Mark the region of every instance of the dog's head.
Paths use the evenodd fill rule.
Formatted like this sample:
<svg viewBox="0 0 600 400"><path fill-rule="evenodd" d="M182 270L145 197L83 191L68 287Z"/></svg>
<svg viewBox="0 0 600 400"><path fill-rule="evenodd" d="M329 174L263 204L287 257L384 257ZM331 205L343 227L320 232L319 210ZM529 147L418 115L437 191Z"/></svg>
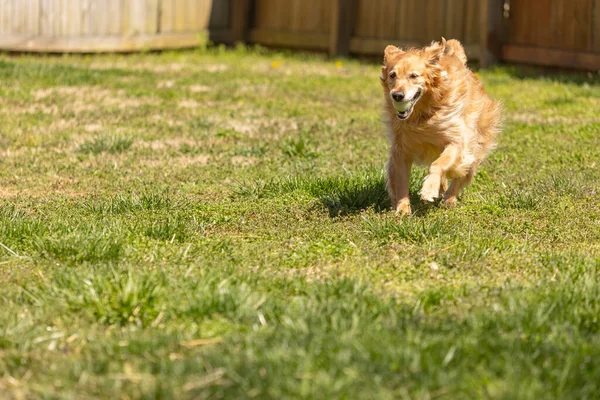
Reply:
<svg viewBox="0 0 600 400"><path fill-rule="evenodd" d="M396 111L398 118L405 120L409 117L422 98L435 87L443 73L439 65L440 59L445 52L446 42L443 38L441 43L434 42L429 46L422 49L410 49L404 50L390 45L385 48L381 79L384 90L389 96L387 101Z"/></svg>

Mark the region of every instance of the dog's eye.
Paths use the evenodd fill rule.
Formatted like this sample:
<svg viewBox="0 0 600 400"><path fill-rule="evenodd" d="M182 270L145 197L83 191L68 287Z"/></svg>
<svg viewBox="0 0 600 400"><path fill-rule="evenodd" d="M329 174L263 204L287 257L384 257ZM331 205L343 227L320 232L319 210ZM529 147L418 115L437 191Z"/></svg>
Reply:
<svg viewBox="0 0 600 400"><path fill-rule="evenodd" d="M414 73L410 73L409 76L411 79L415 79L419 77L419 75L418 74L413 72Z"/></svg>
<svg viewBox="0 0 600 400"><path fill-rule="evenodd" d="M390 79L395 79L397 75L395 71L391 71L389 75Z"/></svg>

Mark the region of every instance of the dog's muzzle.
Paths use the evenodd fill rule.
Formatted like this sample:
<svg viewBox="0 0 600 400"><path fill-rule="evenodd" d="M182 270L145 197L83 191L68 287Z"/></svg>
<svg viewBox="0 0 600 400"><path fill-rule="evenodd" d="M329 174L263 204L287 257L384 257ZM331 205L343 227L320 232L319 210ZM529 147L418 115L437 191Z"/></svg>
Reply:
<svg viewBox="0 0 600 400"><path fill-rule="evenodd" d="M422 93L421 89L419 89L414 95L412 100L410 100L410 105L404 110L403 111L404 106L400 106L395 101L394 108L396 109L398 118L402 120L404 120L408 118L412 112L414 106L420 97Z"/></svg>

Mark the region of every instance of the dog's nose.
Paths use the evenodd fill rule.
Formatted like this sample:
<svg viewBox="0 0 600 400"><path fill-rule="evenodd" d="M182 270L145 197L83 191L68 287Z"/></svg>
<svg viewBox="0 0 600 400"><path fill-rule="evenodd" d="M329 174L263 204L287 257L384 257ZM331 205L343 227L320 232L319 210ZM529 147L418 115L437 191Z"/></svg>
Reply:
<svg viewBox="0 0 600 400"><path fill-rule="evenodd" d="M403 101L403 100L405 97L405 93L402 91L397 91L392 93L392 99L393 97L394 101L399 102Z"/></svg>

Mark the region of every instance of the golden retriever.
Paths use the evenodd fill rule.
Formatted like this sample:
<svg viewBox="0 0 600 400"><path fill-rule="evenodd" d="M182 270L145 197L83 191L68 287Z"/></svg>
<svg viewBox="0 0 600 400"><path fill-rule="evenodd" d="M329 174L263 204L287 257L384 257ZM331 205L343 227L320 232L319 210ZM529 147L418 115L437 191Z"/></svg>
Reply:
<svg viewBox="0 0 600 400"><path fill-rule="evenodd" d="M455 206L460 191L470 183L480 163L496 144L496 137L500 130L500 104L490 99L476 75L466 66L467 58L461 43L455 40L442 39L441 43L435 42L422 49L402 49L390 45L385 48L384 63L380 77L385 99L385 120L391 145L389 161L387 167L387 189L394 209L398 214L410 215L409 184L410 169L413 163L430 164L429 171L420 192L421 199L426 202L434 202L443 193L445 206ZM449 188L447 178L452 178Z"/></svg>

